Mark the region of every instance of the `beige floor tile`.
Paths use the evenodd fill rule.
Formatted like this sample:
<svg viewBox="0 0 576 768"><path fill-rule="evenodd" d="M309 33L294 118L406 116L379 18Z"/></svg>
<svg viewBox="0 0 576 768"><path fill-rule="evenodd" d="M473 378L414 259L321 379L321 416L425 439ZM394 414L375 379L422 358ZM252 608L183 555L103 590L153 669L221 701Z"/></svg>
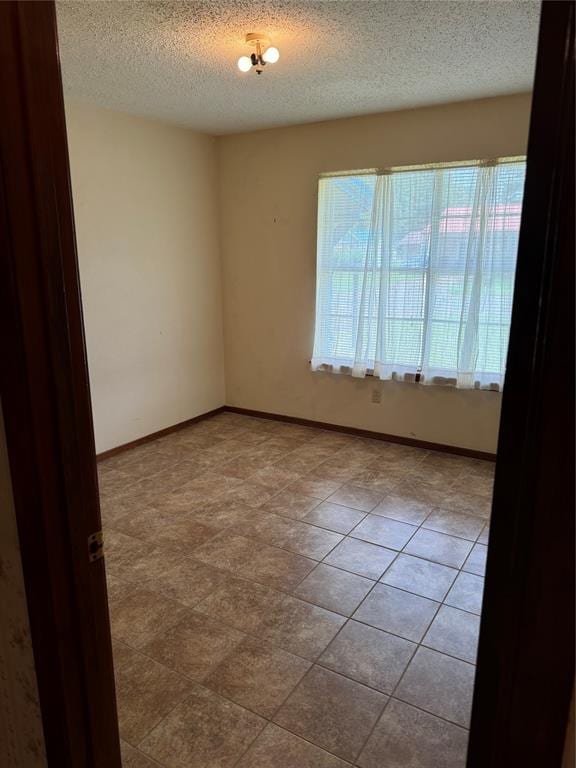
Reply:
<svg viewBox="0 0 576 768"><path fill-rule="evenodd" d="M405 670L417 646L413 643L375 628L352 620L347 623L320 657L319 664L385 693L391 693Z"/></svg>
<svg viewBox="0 0 576 768"><path fill-rule="evenodd" d="M381 451L369 465L372 468L385 472L388 470L400 470L408 472L420 463L424 459L425 452L420 452L416 449L411 449L405 446L398 445L394 446L389 445L383 447ZM406 450L399 450L402 448Z"/></svg>
<svg viewBox="0 0 576 768"><path fill-rule="evenodd" d="M135 747L143 737L169 713L171 709L188 696L193 688L193 683L152 660L136 652L129 661L116 670L116 692L120 733L122 738Z"/></svg>
<svg viewBox="0 0 576 768"><path fill-rule="evenodd" d="M138 653L138 652L128 646L120 641L112 639L113 660L115 673L117 673L120 667L134 659Z"/></svg>
<svg viewBox="0 0 576 768"><path fill-rule="evenodd" d="M353 762L361 768L462 768L467 732L454 723L467 724L482 587L493 476L492 463L226 412L114 457L99 465L116 674L119 680L125 763L132 768L343 768ZM301 734L261 720L290 709ZM398 689L365 746L366 739L394 686ZM376 715L368 705L371 695L381 704ZM300 705L291 703L304 690Z"/></svg>
<svg viewBox="0 0 576 768"><path fill-rule="evenodd" d="M132 582L128 582L110 573L106 573L108 599L110 603L120 601L136 590L139 586Z"/></svg>
<svg viewBox="0 0 576 768"><path fill-rule="evenodd" d="M165 470L172 468L174 464L174 460L170 457L162 454L154 443L151 443L146 446L142 446L136 449L133 454L129 451L124 459L126 463L122 465L121 470L129 474L132 480L141 481L145 481Z"/></svg>
<svg viewBox="0 0 576 768"><path fill-rule="evenodd" d="M486 545L488 544L489 536L489 524L486 524L483 529L479 537L478 538L478 543Z"/></svg>
<svg viewBox="0 0 576 768"><path fill-rule="evenodd" d="M346 620L343 616L290 596L283 596L264 617L262 622L258 629L258 636L290 652L311 660L315 660L333 638Z"/></svg>
<svg viewBox="0 0 576 768"><path fill-rule="evenodd" d="M405 553L414 555L455 568L461 568L472 547L472 543L466 540L429 530L420 528L404 548Z"/></svg>
<svg viewBox="0 0 576 768"><path fill-rule="evenodd" d="M107 531L109 528L113 529L115 524L118 519L124 516L128 509L122 497L110 497L100 493L100 510L104 527Z"/></svg>
<svg viewBox="0 0 576 768"><path fill-rule="evenodd" d="M284 590L291 590L304 579L316 565L316 561L288 551L256 542L257 549L250 561L244 564L238 572L240 575L265 585Z"/></svg>
<svg viewBox="0 0 576 768"><path fill-rule="evenodd" d="M294 520L266 511L258 509L252 509L252 514L239 524L231 527L228 532L248 538L260 540L272 545L281 547L284 540L291 531L295 523Z"/></svg>
<svg viewBox="0 0 576 768"><path fill-rule="evenodd" d="M244 480L248 479L253 474L264 466L263 460L258 458L241 457L228 461L218 468L220 474Z"/></svg>
<svg viewBox="0 0 576 768"><path fill-rule="evenodd" d="M216 435L208 431L203 433L199 430L192 432L188 430L182 430L176 435L173 443L159 445L159 451L163 453L167 452L170 453L175 448L175 444L182 447L186 450L188 456L192 456L195 459L202 451L220 444L225 441Z"/></svg>
<svg viewBox="0 0 576 768"><path fill-rule="evenodd" d="M461 572L457 577L444 602L448 605L478 614L482 613L481 612L484 584L484 578L470 573Z"/></svg>
<svg viewBox="0 0 576 768"><path fill-rule="evenodd" d="M415 642L420 642L439 607L437 602L382 584L377 584L353 616L357 620Z"/></svg>
<svg viewBox="0 0 576 768"><path fill-rule="evenodd" d="M307 456L300 455L298 448L297 450L290 453L275 462L274 466L293 472L300 477L307 475L311 470L311 469L320 464L323 459L318 457L311 459Z"/></svg>
<svg viewBox="0 0 576 768"><path fill-rule="evenodd" d="M241 485L235 487L225 492L225 498L234 501L240 502L252 507L257 508L270 500L275 494L277 490L251 480L242 481Z"/></svg>
<svg viewBox="0 0 576 768"><path fill-rule="evenodd" d="M267 466L257 471L251 478L252 481L274 490L276 493L285 488L293 482L299 479L300 475L295 472L280 468L276 466Z"/></svg>
<svg viewBox="0 0 576 768"><path fill-rule="evenodd" d="M106 460L105 465L113 465L122 468L126 467L132 474L136 474L137 466L147 457L156 455L160 453L158 441L151 441L138 446L129 450L120 453Z"/></svg>
<svg viewBox="0 0 576 768"><path fill-rule="evenodd" d="M397 552L363 541L349 538L345 538L323 561L326 563L374 580L379 579L396 557Z"/></svg>
<svg viewBox="0 0 576 768"><path fill-rule="evenodd" d="M382 500L384 493L377 491L369 490L349 484L341 487L328 498L328 501L362 511L369 512L377 506Z"/></svg>
<svg viewBox="0 0 576 768"><path fill-rule="evenodd" d="M382 711L387 699L384 695L330 671L315 666L306 676L275 716L274 721L282 727L345 759L352 761L356 758Z"/></svg>
<svg viewBox="0 0 576 768"><path fill-rule="evenodd" d="M98 477L98 481L99 491L101 495L112 496L119 496L126 492L137 480L130 474L122 470L113 468L109 469L99 468Z"/></svg>
<svg viewBox="0 0 576 768"><path fill-rule="evenodd" d="M406 496L426 505L432 507L440 507L443 500L446 496L446 489L439 488L429 484L423 483L415 483L407 479L404 483L399 483L395 490L395 494L402 497Z"/></svg>
<svg viewBox="0 0 576 768"><path fill-rule="evenodd" d="M135 511L140 509L145 506L157 504L159 502L169 494L171 489L161 486L155 482L154 476L141 480L131 487L121 498L127 509Z"/></svg>
<svg viewBox="0 0 576 768"><path fill-rule="evenodd" d="M237 525L246 520L254 513L254 509L244 504L227 500L218 500L202 504L189 513L195 520L212 528L223 530L232 526Z"/></svg>
<svg viewBox="0 0 576 768"><path fill-rule="evenodd" d="M311 663L269 644L248 637L234 649L210 674L204 684L221 695L265 717L270 718L295 687L309 668Z"/></svg>
<svg viewBox="0 0 576 768"><path fill-rule="evenodd" d="M429 628L422 642L424 645L439 651L472 663L476 663L480 618L474 614L444 605L440 609Z"/></svg>
<svg viewBox="0 0 576 768"><path fill-rule="evenodd" d="M154 475L155 480L166 490L179 487L192 480L204 472L202 466L191 458L174 461L170 467L162 469L159 473Z"/></svg>
<svg viewBox="0 0 576 768"><path fill-rule="evenodd" d="M440 564L401 553L382 577L381 582L433 600L442 601L445 597L458 574L457 570Z"/></svg>
<svg viewBox="0 0 576 768"><path fill-rule="evenodd" d="M487 546L478 543L475 544L467 558L465 563L463 566L463 570L480 576L484 576L486 567L487 551Z"/></svg>
<svg viewBox="0 0 576 768"><path fill-rule="evenodd" d="M143 652L169 668L198 682L204 680L211 672L245 637L244 633L217 622L202 614L191 613L179 622L160 634L144 646Z"/></svg>
<svg viewBox="0 0 576 768"><path fill-rule="evenodd" d="M314 604L349 617L356 609L374 585L374 581L325 564L320 563L293 592L296 596Z"/></svg>
<svg viewBox="0 0 576 768"><path fill-rule="evenodd" d="M383 494L392 491L397 485L399 481L399 476L393 473L380 471L373 469L364 469L351 479L351 484L355 486L382 493Z"/></svg>
<svg viewBox="0 0 576 768"><path fill-rule="evenodd" d="M410 470L407 481L416 484L425 483L443 490L448 490L457 479L462 471L459 466L436 466L426 465L422 462Z"/></svg>
<svg viewBox="0 0 576 768"><path fill-rule="evenodd" d="M451 486L452 491L460 493L472 493L478 496L482 496L491 500L493 493L493 477L466 473L457 479Z"/></svg>
<svg viewBox="0 0 576 768"><path fill-rule="evenodd" d="M431 506L407 495L399 495L392 493L386 496L372 511L372 514L379 515L401 521L409 524L420 525L428 516L431 510Z"/></svg>
<svg viewBox="0 0 576 768"><path fill-rule="evenodd" d="M185 555L190 554L193 549L211 538L217 533L218 529L201 523L194 518L193 514L187 513L178 514L153 507L147 507L135 512L128 512L119 519L116 524L116 529L147 542L146 547L160 547L172 553Z"/></svg>
<svg viewBox="0 0 576 768"><path fill-rule="evenodd" d="M464 727L468 727L471 709L475 667L468 663L426 648L419 648L411 662L395 693L395 697Z"/></svg>
<svg viewBox="0 0 576 768"><path fill-rule="evenodd" d="M435 508L423 524L423 528L434 530L443 533L475 541L481 532L484 526L483 519L473 516Z"/></svg>
<svg viewBox="0 0 576 768"><path fill-rule="evenodd" d="M401 550L406 544L417 530L416 527L396 520L376 515L368 514L354 529L350 535L354 538L358 538L371 543L386 547L390 549Z"/></svg>
<svg viewBox="0 0 576 768"><path fill-rule="evenodd" d="M224 530L204 544L196 548L190 555L193 559L218 569L237 572L253 557L259 546L256 542L239 535Z"/></svg>
<svg viewBox="0 0 576 768"><path fill-rule="evenodd" d="M140 648L151 640L158 634L166 630L187 615L189 611L186 607L157 593L142 589L139 589L127 597L110 606L112 636L135 648Z"/></svg>
<svg viewBox="0 0 576 768"><path fill-rule="evenodd" d="M315 436L310 445L317 447L323 446L322 447L329 450L334 453L351 446L355 444L356 438L337 431L322 430L320 433Z"/></svg>
<svg viewBox="0 0 576 768"><path fill-rule="evenodd" d="M334 532L326 530L302 521L294 521L289 532L282 542L282 546L287 549L298 554L317 560L321 560L339 544L343 540L343 536Z"/></svg>
<svg viewBox="0 0 576 768"><path fill-rule="evenodd" d="M366 513L351 508L325 501L318 504L304 517L304 521L341 534L347 534L360 522L364 519Z"/></svg>
<svg viewBox="0 0 576 768"><path fill-rule="evenodd" d="M111 574L111 566L116 564L128 558L135 558L143 552L143 548L142 540L126 534L109 525L104 532L104 540L106 556L107 574Z"/></svg>
<svg viewBox="0 0 576 768"><path fill-rule="evenodd" d="M266 728L254 743L239 763L237 768L347 768L350 764L343 761L331 754L271 723Z"/></svg>
<svg viewBox="0 0 576 768"><path fill-rule="evenodd" d="M262 730L266 721L253 713L199 686L195 686L193 693L187 699L172 710L139 745L139 749L168 768L232 768Z"/></svg>
<svg viewBox="0 0 576 768"><path fill-rule="evenodd" d="M362 768L450 768L465 768L468 734L466 730L406 704L393 699L388 704L383 715L363 750L356 764Z"/></svg>
<svg viewBox="0 0 576 768"><path fill-rule="evenodd" d="M319 478L308 476L291 484L288 489L298 493L324 500L336 491L343 483L325 478Z"/></svg>
<svg viewBox="0 0 576 768"><path fill-rule="evenodd" d="M219 464L236 456L244 455L246 447L240 440L227 439L223 442L206 449L203 455L217 460ZM221 430L218 435L222 437L225 435L225 430Z"/></svg>
<svg viewBox="0 0 576 768"><path fill-rule="evenodd" d="M356 464L353 465L337 463L331 459L320 464L310 472L310 477L325 480L330 480L336 482L341 486L350 482L352 478L356 475L361 467Z"/></svg>
<svg viewBox="0 0 576 768"><path fill-rule="evenodd" d="M472 476L484 477L489 478L493 481L495 472L496 462L476 459L469 459L466 466L467 472Z"/></svg>
<svg viewBox="0 0 576 768"><path fill-rule="evenodd" d="M195 561L190 558L186 558L173 567L167 570L147 585L151 590L159 593L188 607L193 607L205 598L219 586L225 582L227 577L225 573Z"/></svg>
<svg viewBox="0 0 576 768"><path fill-rule="evenodd" d="M270 512L293 519L302 519L312 511L320 503L318 499L288 489L280 492L273 497L261 507L262 510Z"/></svg>
<svg viewBox="0 0 576 768"><path fill-rule="evenodd" d="M449 490L443 497L438 506L442 508L476 516L486 519L490 517L492 502L492 495L487 496L453 490Z"/></svg>
<svg viewBox="0 0 576 768"><path fill-rule="evenodd" d="M174 552L170 547L152 546L149 542L133 539L137 543L137 547L132 548L119 557L113 556L108 559L107 569L110 575L114 576L124 581L140 584L153 580L168 568L172 567L182 560L185 555L181 552Z"/></svg>
<svg viewBox="0 0 576 768"><path fill-rule="evenodd" d="M142 753L134 747L130 746L127 742L121 741L122 768L158 768L158 763L154 762L148 758Z"/></svg>
<svg viewBox="0 0 576 768"><path fill-rule="evenodd" d="M283 450L268 445L268 440L267 440L259 444L250 446L247 446L245 455L249 458L253 458L261 460L265 466L274 464L286 455Z"/></svg>
<svg viewBox="0 0 576 768"><path fill-rule="evenodd" d="M269 449L273 447L282 450L285 454L289 454L309 441L307 437L301 437L297 438L295 437L285 436L278 434L274 434L266 440L265 446Z"/></svg>
<svg viewBox="0 0 576 768"><path fill-rule="evenodd" d="M220 475L214 472L206 471L205 473L197 477L193 480L183 485L178 489L169 494L169 500L174 504L179 503L184 510L190 510L195 506L205 502L213 501L217 497L242 485L243 481L235 478L231 478ZM199 455L198 460L202 461L204 457Z"/></svg>
<svg viewBox="0 0 576 768"><path fill-rule="evenodd" d="M235 628L252 634L257 633L259 627L264 618L269 614L277 603L283 598L283 594L265 586L231 576L226 579L225 583L218 587L204 600L195 606L195 611L200 612L219 620Z"/></svg>

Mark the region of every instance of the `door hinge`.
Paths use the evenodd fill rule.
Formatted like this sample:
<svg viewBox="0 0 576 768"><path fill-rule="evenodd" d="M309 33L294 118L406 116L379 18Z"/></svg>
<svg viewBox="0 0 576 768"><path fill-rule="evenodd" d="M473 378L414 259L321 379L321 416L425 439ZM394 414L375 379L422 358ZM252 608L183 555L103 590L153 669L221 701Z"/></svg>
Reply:
<svg viewBox="0 0 576 768"><path fill-rule="evenodd" d="M103 533L101 530L91 534L88 538L88 547L89 561L93 562L103 557L104 555L104 550Z"/></svg>

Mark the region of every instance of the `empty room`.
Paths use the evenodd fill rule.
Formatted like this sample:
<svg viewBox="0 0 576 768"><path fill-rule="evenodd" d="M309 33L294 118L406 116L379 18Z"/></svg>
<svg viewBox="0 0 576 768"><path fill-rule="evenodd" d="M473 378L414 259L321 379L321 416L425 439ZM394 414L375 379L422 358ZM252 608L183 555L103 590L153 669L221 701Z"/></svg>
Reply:
<svg viewBox="0 0 576 768"><path fill-rule="evenodd" d="M491 519L517 275L541 10L534 0L365 0L176 2L60 1L55 6L75 236L92 424L81 440L96 462L100 523L88 533L91 573L102 573L102 646L111 647L111 713L124 768L463 768L467 766ZM32 768L45 765L39 736Z"/></svg>

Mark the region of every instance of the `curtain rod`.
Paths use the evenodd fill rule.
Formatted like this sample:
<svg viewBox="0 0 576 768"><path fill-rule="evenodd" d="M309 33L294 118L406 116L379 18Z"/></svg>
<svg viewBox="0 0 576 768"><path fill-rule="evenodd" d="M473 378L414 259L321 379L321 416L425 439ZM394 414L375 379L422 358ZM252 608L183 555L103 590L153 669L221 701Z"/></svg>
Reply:
<svg viewBox="0 0 576 768"><path fill-rule="evenodd" d="M334 178L352 176L375 175L386 175L396 173L405 172L428 171L432 170L465 167L485 167L509 164L518 164L526 161L526 156L513 156L478 160L455 161L432 163L415 165L395 166L380 169L376 168L345 171L319 173L319 178Z"/></svg>

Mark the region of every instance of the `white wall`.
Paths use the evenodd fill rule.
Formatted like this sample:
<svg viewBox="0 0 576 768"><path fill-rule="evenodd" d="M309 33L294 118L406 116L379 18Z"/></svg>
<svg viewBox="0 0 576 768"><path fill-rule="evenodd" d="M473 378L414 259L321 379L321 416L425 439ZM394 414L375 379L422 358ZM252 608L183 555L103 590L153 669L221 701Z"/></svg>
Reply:
<svg viewBox="0 0 576 768"><path fill-rule="evenodd" d="M529 93L505 97L220 137L221 242L224 284L224 310L227 404L491 452L496 450L501 396L494 392L456 390L309 372L308 362L312 349L314 324L316 211L317 179L320 172L524 154L526 149L530 101ZM376 386L382 389L382 404L371 404L371 391Z"/></svg>
<svg viewBox="0 0 576 768"><path fill-rule="evenodd" d="M221 406L224 402L224 372L220 264L218 248L218 217L216 140L211 137L116 112L67 103L67 127L97 451L103 451Z"/></svg>

